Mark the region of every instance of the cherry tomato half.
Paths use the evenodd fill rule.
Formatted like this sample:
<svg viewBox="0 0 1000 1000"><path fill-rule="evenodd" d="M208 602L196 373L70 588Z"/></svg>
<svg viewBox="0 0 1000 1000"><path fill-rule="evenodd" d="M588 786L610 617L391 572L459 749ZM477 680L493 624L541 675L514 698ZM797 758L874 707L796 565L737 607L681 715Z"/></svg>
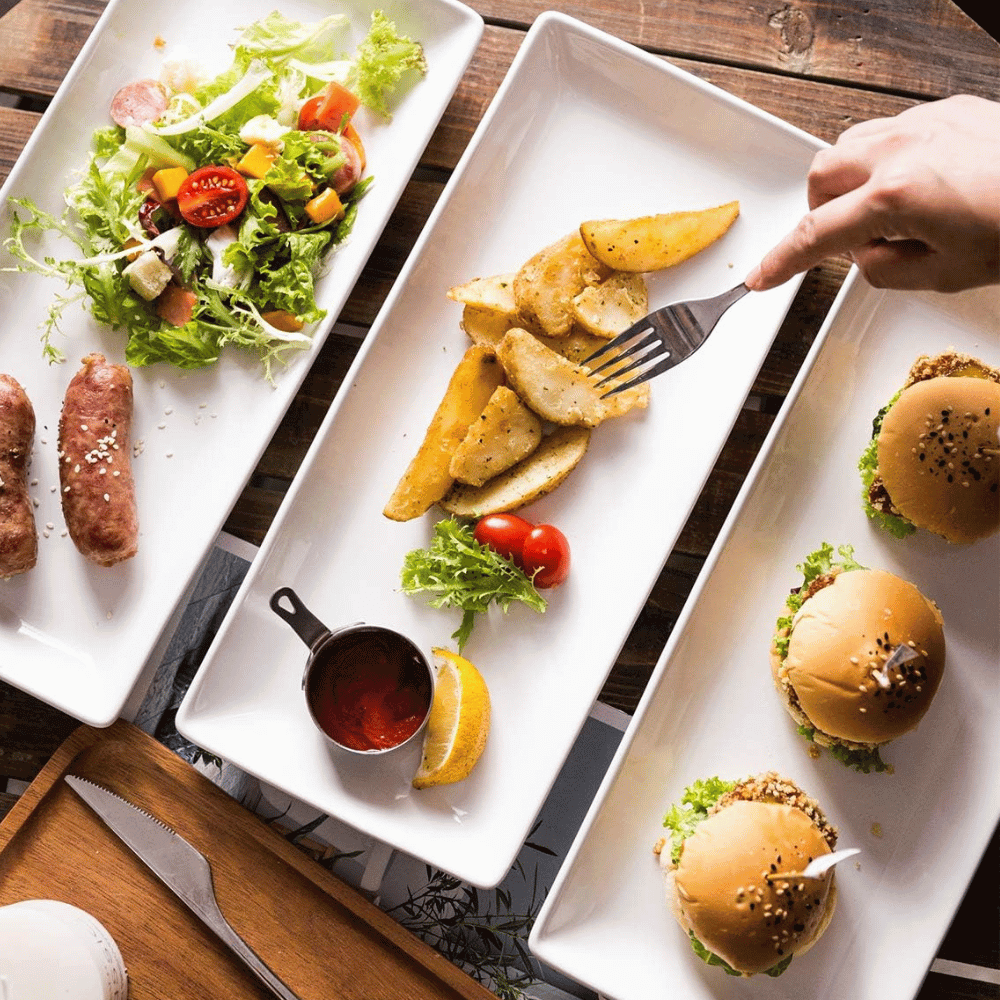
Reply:
<svg viewBox="0 0 1000 1000"><path fill-rule="evenodd" d="M299 113L298 127L300 131L324 130L334 132L342 131L343 126L359 107L360 101L352 92L336 82L331 82L318 94L306 101Z"/></svg>
<svg viewBox="0 0 1000 1000"><path fill-rule="evenodd" d="M531 523L513 514L500 513L486 516L479 520L474 530L474 537L477 542L491 548L506 558L511 558L520 567L522 546L533 527Z"/></svg>
<svg viewBox="0 0 1000 1000"><path fill-rule="evenodd" d="M233 220L244 210L248 197L248 188L245 180L237 171L227 166L210 165L196 169L182 182L177 195L178 208L185 221L192 225L205 228L215 228Z"/></svg>
<svg viewBox="0 0 1000 1000"><path fill-rule="evenodd" d="M532 577L535 587L541 589L554 587L564 582L568 576L570 568L570 548L567 540L560 530L551 525L542 524L533 528L522 542L521 561L525 573Z"/></svg>

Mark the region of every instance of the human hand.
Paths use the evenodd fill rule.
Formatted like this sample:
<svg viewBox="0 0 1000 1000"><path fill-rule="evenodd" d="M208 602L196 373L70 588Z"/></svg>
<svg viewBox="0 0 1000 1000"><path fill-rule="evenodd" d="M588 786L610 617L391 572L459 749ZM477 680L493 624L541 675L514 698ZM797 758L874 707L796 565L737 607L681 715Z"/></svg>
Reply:
<svg viewBox="0 0 1000 1000"><path fill-rule="evenodd" d="M847 129L834 145L818 152L808 175L808 212L793 230L766 255L745 280L750 289L763 290L777 286L830 256L847 253L874 287L953 291L1000 282L1000 103L963 95L911 108L896 116L864 122Z"/></svg>

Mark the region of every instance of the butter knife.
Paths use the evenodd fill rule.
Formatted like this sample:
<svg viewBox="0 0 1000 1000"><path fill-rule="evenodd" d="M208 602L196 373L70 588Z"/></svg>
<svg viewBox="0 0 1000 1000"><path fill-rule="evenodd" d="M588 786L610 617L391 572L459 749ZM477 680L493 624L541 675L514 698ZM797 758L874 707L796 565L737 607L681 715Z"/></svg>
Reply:
<svg viewBox="0 0 1000 1000"><path fill-rule="evenodd" d="M206 857L182 837L158 820L123 798L99 785L74 775L66 775L65 780L76 793L160 880L236 954L267 988L281 1000L300 1000L233 929L220 910L214 891L210 864Z"/></svg>

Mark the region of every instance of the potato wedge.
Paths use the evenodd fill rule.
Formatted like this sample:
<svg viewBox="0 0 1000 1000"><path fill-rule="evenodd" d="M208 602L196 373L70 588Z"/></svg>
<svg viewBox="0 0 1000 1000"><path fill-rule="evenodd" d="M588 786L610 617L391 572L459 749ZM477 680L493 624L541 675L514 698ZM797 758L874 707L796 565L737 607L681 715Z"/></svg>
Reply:
<svg viewBox="0 0 1000 1000"><path fill-rule="evenodd" d="M505 386L500 386L494 392L479 418L473 424L453 455L450 464L450 474L458 482L479 487L531 454L538 446L542 438L542 425L537 415L526 407L514 392Z"/></svg>
<svg viewBox="0 0 1000 1000"><path fill-rule="evenodd" d="M616 272L598 285L587 286L573 300L574 317L576 324L595 336L611 339L624 331L648 314L648 295L645 280L641 273L631 272Z"/></svg>
<svg viewBox="0 0 1000 1000"><path fill-rule="evenodd" d="M538 337L540 341L558 354L566 358L575 365L580 365L582 361L607 343L606 339L575 328L567 336L560 338ZM630 388L602 400L605 411L605 418L620 416L633 409L648 407L650 395L650 386L647 382ZM595 364L600 364L610 359L610 351Z"/></svg>
<svg viewBox="0 0 1000 1000"><path fill-rule="evenodd" d="M513 281L513 294L522 325L534 331L552 336L561 336L569 332L574 318L573 299L588 286L598 284L610 276L611 270L595 259L586 247L579 232L573 232L545 248L528 260L518 271Z"/></svg>
<svg viewBox="0 0 1000 1000"><path fill-rule="evenodd" d="M463 517L478 517L490 514L517 510L541 498L561 484L585 454L590 440L590 430L583 427L559 427L545 437L532 454L510 469L479 487L456 484L439 503L446 512Z"/></svg>
<svg viewBox="0 0 1000 1000"><path fill-rule="evenodd" d="M595 380L589 376L587 369L556 352L541 339L522 329L514 328L506 334L497 349L497 356L503 365L509 385L525 403L542 418L561 425L577 425L593 428L607 418L619 415L636 406L645 406L648 399L648 390L627 390L606 400L601 398L608 387L597 389Z"/></svg>
<svg viewBox="0 0 1000 1000"><path fill-rule="evenodd" d="M598 220L581 223L580 233L586 247L595 258L616 271L651 272L673 266L689 258L720 238L730 227L739 215L739 201L701 210L675 212L626 220Z"/></svg>
<svg viewBox="0 0 1000 1000"><path fill-rule="evenodd" d="M506 332L514 326L519 326L519 321L501 313L471 305L466 305L463 310L460 325L473 343L480 344L494 351Z"/></svg>
<svg viewBox="0 0 1000 1000"><path fill-rule="evenodd" d="M492 276L475 278L463 284L450 288L447 294L450 299L488 312L510 316L512 320L516 317L517 311L513 291L513 284L515 275L511 273Z"/></svg>
<svg viewBox="0 0 1000 1000"><path fill-rule="evenodd" d="M398 521L405 521L421 516L450 489L454 481L449 470L452 454L467 434L470 426L480 415L495 390L504 380L503 369L493 352L485 347L474 344L467 349L452 375L444 395L425 434L422 444L400 480L383 512L386 517Z"/></svg>

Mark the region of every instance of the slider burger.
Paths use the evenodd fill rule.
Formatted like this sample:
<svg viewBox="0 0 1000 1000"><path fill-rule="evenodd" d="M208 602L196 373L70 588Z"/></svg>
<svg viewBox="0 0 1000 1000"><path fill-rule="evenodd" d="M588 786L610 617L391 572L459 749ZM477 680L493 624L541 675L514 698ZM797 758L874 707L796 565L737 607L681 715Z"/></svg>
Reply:
<svg viewBox="0 0 1000 1000"><path fill-rule="evenodd" d="M656 845L668 904L696 953L707 964L721 966L728 975L751 976L760 972L774 977L785 971L794 956L805 953L825 931L835 908L836 894L833 870L809 879L795 877L815 858L833 851L838 835L816 802L791 781L771 772L732 783L715 778L694 782L663 819L671 833Z"/></svg>
<svg viewBox="0 0 1000 1000"><path fill-rule="evenodd" d="M915 586L886 571L866 569L854 560L851 546L840 546L836 558L831 545L824 544L797 568L803 573L803 584L787 597L785 614L779 618L771 647L771 670L776 687L802 735L829 749L840 761L864 773L888 769L880 755L880 746L915 728L928 709L940 683L944 668L945 648L942 617L936 605L921 594Z"/></svg>
<svg viewBox="0 0 1000 1000"><path fill-rule="evenodd" d="M948 351L933 357L922 355L913 365L903 387L874 420L872 440L858 463L864 485L864 502L867 515L899 539L921 528L956 543L970 543L1000 529L1000 371L969 355Z"/></svg>

